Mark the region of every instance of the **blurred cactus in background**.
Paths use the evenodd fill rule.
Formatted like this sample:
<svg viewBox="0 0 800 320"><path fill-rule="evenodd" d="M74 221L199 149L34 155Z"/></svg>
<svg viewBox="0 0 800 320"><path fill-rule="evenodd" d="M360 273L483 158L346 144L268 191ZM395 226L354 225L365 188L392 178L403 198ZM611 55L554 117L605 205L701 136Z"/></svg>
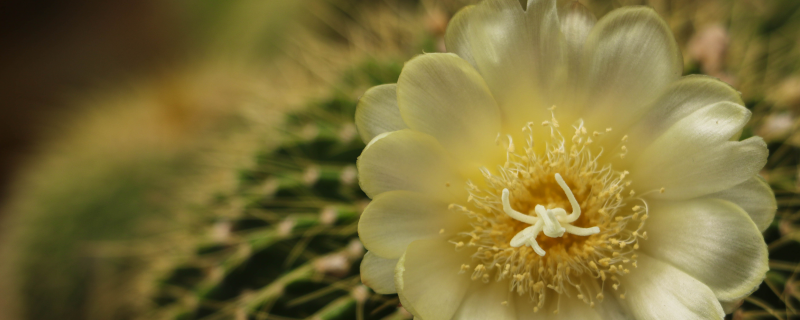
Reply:
<svg viewBox="0 0 800 320"><path fill-rule="evenodd" d="M353 123L356 101L367 87L396 81L404 61L417 54L444 50L442 38L448 19L462 6L476 2L463 0L375 1L354 0L284 1L239 0L235 1L186 3L189 23L199 44L181 63L128 84L75 98L79 112L59 121L59 128L14 186L11 200L3 209L0 276L0 319L409 319L396 297L377 295L361 284L358 266L365 251L357 240L358 217L369 200L359 188L354 164L364 146ZM770 249L771 269L764 284L731 317L735 319L788 319L798 314L800 255L798 172L800 161L800 44L800 5L794 1L657 0L639 1L588 0L583 2L599 16L621 5L650 4L668 21L683 48L686 73L708 73L739 88L754 115L744 135L761 134L769 142L770 160L763 174L775 191L780 206L774 224L764 233Z"/></svg>

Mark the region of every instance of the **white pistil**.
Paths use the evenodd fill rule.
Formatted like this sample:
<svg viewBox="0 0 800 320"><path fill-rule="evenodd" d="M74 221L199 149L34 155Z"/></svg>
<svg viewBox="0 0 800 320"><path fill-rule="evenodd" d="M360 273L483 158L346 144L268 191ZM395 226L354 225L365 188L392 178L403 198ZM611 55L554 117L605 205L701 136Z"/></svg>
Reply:
<svg viewBox="0 0 800 320"><path fill-rule="evenodd" d="M545 256L545 251L540 247L536 241L538 234L543 231L546 236L553 238L562 237L565 232L579 236L587 236L599 233L600 231L599 227L582 228L571 225L571 223L577 220L581 214L581 210L572 192L565 183L560 174L556 173L555 176L557 182L565 192L568 198L573 211L569 214L562 208L547 209L541 205L536 205L534 210L538 217L523 214L511 208L509 199L510 193L508 189L503 189L502 196L503 211L512 218L521 222L527 223L533 225L524 229L515 235L510 242L511 247L519 247L525 245L531 246L536 253L541 256Z"/></svg>

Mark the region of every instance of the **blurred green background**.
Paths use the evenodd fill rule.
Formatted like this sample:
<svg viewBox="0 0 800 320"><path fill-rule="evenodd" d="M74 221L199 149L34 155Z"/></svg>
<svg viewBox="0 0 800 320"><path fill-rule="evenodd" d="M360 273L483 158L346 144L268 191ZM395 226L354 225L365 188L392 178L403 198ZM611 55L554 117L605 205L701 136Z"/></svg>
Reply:
<svg viewBox="0 0 800 320"><path fill-rule="evenodd" d="M409 319L395 296L378 296L359 283L358 266L365 250L357 240L356 222L368 200L358 187L354 163L363 146L352 122L356 100L369 86L396 81L404 61L417 54L444 50L442 37L449 18L470 0L309 0L159 1L111 2L94 0L29 2L8 0L0 3L0 156L0 319ZM791 319L798 315L800 252L798 173L800 153L800 2L793 0L657 0L647 1L581 0L599 17L617 7L636 4L652 6L669 23L684 53L685 74L702 73L722 79L740 90L753 116L745 135L762 135L770 146L770 159L762 174L777 193L779 208L775 223L764 233L771 252L770 271L765 282L729 319Z"/></svg>

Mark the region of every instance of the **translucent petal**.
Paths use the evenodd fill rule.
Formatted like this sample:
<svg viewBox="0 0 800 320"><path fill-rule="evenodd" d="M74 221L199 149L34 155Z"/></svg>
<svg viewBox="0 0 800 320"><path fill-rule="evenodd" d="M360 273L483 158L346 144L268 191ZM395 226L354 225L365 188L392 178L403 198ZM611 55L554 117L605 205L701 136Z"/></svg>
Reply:
<svg viewBox="0 0 800 320"><path fill-rule="evenodd" d="M360 268L360 272L362 283L373 289L376 292L382 294L392 294L397 292L395 287L394 278L394 272L398 259L387 259L379 257L371 252L367 252L364 256Z"/></svg>
<svg viewBox="0 0 800 320"><path fill-rule="evenodd" d="M476 148L495 146L495 139L500 130L501 119L499 110L488 88L478 72L467 62L453 54L434 53L419 56L406 63L398 81L397 97L401 115L408 127L435 137L443 146L459 158L474 160L482 159L483 153L475 152Z"/></svg>
<svg viewBox="0 0 800 320"><path fill-rule="evenodd" d="M750 112L743 107L729 102L721 102L698 110L677 122L642 152L630 171L634 187L639 193L666 188L663 194L656 192L649 196L657 198L686 199L724 190L739 184L753 176L766 164L767 150L765 143L759 138L755 137L742 141L728 141L732 136L739 132L750 116Z"/></svg>
<svg viewBox="0 0 800 320"><path fill-rule="evenodd" d="M471 285L460 307L453 318L453 320L478 320L493 319L516 320L517 316L513 305L516 294L509 292L508 283L492 281L488 283L484 283L481 281L471 281ZM468 280L466 275L463 280Z"/></svg>
<svg viewBox="0 0 800 320"><path fill-rule="evenodd" d="M558 308L558 313L552 315L552 319L559 320L583 319L590 320L605 320L598 311L582 301L573 298L559 297L557 302Z"/></svg>
<svg viewBox="0 0 800 320"><path fill-rule="evenodd" d="M453 245L444 240L438 239L425 239L412 242L396 267L395 274L395 284L403 306L413 314L423 319L450 319L456 312L461 305L471 283L470 279L468 274L458 274L461 265L470 262L469 254L464 250L460 252L456 252Z"/></svg>
<svg viewBox="0 0 800 320"><path fill-rule="evenodd" d="M587 109L583 119L589 127L603 128L610 127L620 130L625 129L644 113L648 104L657 98L661 92L680 77L683 68L681 52L668 26L651 8L641 7L624 7L611 12L599 20L587 39L585 46L585 56L587 69L584 105Z"/></svg>
<svg viewBox="0 0 800 320"><path fill-rule="evenodd" d="M694 320L723 319L724 313L713 292L706 285L667 263L640 253L638 261L638 268L632 269L631 273L619 278L625 291L625 298L618 300L635 319L666 320L680 319L685 320Z"/></svg>
<svg viewBox="0 0 800 320"><path fill-rule="evenodd" d="M359 133L363 141L367 144L373 138L381 133L395 131L408 128L403 121L398 106L396 93L397 89L397 84L386 84L369 88L359 100L357 106L355 116L355 122Z"/></svg>
<svg viewBox="0 0 800 320"><path fill-rule="evenodd" d="M583 55L584 45L589 35L597 20L590 10L576 0L559 11L559 16L561 31L565 38L566 42L568 65L568 90L574 91L578 89L578 80L583 77L585 68L583 64Z"/></svg>
<svg viewBox="0 0 800 320"><path fill-rule="evenodd" d="M528 9L524 11L518 0L488 0L460 11L451 21L445 36L445 40L448 51L456 53L472 64L484 78L502 111L506 132L517 133L527 121L541 121L549 119L549 112L545 109L554 104L561 92L561 80L565 74L566 59L565 40L561 34L555 0L532 0L527 4Z"/></svg>
<svg viewBox="0 0 800 320"><path fill-rule="evenodd" d="M449 156L439 143L431 136L408 129L380 134L372 140L363 151L357 163L361 188L371 199L383 192L395 190L403 190L414 191L430 195L449 202L466 199L466 192L463 187L466 183L454 170L454 165Z"/></svg>
<svg viewBox="0 0 800 320"><path fill-rule="evenodd" d="M637 159L637 155L645 149L656 139L677 122L704 107L720 102L729 102L740 105L744 105L739 93L729 85L715 78L702 75L692 75L684 77L670 85L648 109L645 115L627 130L619 130L610 135L601 136L598 141L608 137L616 142L623 135L629 135L626 145L630 155L620 162L627 164Z"/></svg>
<svg viewBox="0 0 800 320"><path fill-rule="evenodd" d="M705 196L705 197L723 199L735 203L749 214L750 218L755 222L761 232L767 229L773 220L777 209L777 203L774 193L768 183L761 177L757 175L742 183L731 188Z"/></svg>
<svg viewBox="0 0 800 320"><path fill-rule="evenodd" d="M399 258L410 243L416 240L437 237L446 237L462 231L468 226L466 217L462 214L448 210L448 203L424 194L407 191L397 190L379 194L365 209L360 219L358 227L360 239L365 247L372 252L386 258Z"/></svg>
<svg viewBox="0 0 800 320"><path fill-rule="evenodd" d="M762 235L747 213L731 202L718 199L696 199L682 202L651 202L650 207L651 212L647 224L648 240L641 242L641 250L649 256L666 262L688 274L708 286L719 300L727 301L741 298L750 293L761 283L768 269L768 251Z"/></svg>
<svg viewBox="0 0 800 320"><path fill-rule="evenodd" d="M592 29L597 21L596 17L592 14L590 10L580 3L576 1L571 3L559 12L560 24L560 28L566 40L569 57L578 57L582 56L583 47Z"/></svg>
<svg viewBox="0 0 800 320"><path fill-rule="evenodd" d="M520 320L536 320L544 318L551 320L570 320L574 319L589 320L602 320L606 319L598 313L598 310L592 308L584 302L573 297L559 296L553 296L554 299L548 302L549 307L545 310L533 311L535 304L531 303L528 295L517 296L515 293L517 318ZM548 298L550 298L550 294L548 291ZM559 312L554 313L555 309Z"/></svg>
<svg viewBox="0 0 800 320"><path fill-rule="evenodd" d="M458 56L467 61L476 68L479 68L472 54L473 50L470 35L471 25L474 23L471 18L473 9L474 10L477 5L470 5L462 8L454 15L448 23L445 38L445 44L447 51L457 54Z"/></svg>
<svg viewBox="0 0 800 320"><path fill-rule="evenodd" d="M403 276L405 271L405 267L404 265L407 251L405 252L398 261L397 265L395 267L394 277L395 285L398 294L398 298L402 307L407 311L413 315L415 320L419 319L418 312L414 309L412 304L406 299L405 295L401 293L403 288L404 282Z"/></svg>
<svg viewBox="0 0 800 320"><path fill-rule="evenodd" d="M736 301L720 301L721 304L723 309L726 314L729 314L733 312L739 307L741 306L742 302L742 300L738 300Z"/></svg>

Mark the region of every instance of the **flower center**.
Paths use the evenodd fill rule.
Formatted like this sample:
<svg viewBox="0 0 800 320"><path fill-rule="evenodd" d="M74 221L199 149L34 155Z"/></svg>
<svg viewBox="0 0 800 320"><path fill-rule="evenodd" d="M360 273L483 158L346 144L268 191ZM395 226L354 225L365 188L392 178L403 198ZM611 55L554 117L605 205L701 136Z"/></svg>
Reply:
<svg viewBox="0 0 800 320"><path fill-rule="evenodd" d="M610 164L601 165L598 161L603 150L593 148L592 138L603 134L595 131L591 135L581 122L575 127L575 133L569 143L563 138L554 117L542 124L550 127L550 138L543 152L534 152L532 122L522 129L529 134L524 154L517 154L510 136L506 146L507 161L493 172L486 168L480 168L485 180L481 187L468 181L468 205L451 204L450 208L469 217L472 231L460 233L451 240L457 250L471 250L473 264L462 264L460 273L471 271L471 280L507 282L510 290L529 297L535 313L543 309L548 295L574 297L592 306L610 290L619 291L619 277L629 273L629 268L635 268L637 256L632 252L639 248L638 241L647 237L642 229L647 218L647 204L629 188L632 182L626 179L628 172L614 170ZM623 156L626 152L624 145L620 149ZM624 293L618 292L619 296L624 298ZM569 206L571 213L565 211Z"/></svg>
<svg viewBox="0 0 800 320"><path fill-rule="evenodd" d="M582 228L571 225L571 223L577 220L581 214L580 208L572 192L568 187L558 172L555 176L557 182L566 194L574 211L568 215L563 208L547 209L541 205L536 205L534 209L539 218L536 218L523 214L511 208L509 197L510 193L508 189L503 189L502 196L503 211L512 218L521 222L532 224L532 226L526 228L515 235L510 242L511 247L519 247L525 245L532 247L535 252L542 257L547 253L538 245L535 239L542 230L546 236L554 238L562 237L565 232L580 236L587 236L601 232L599 227ZM562 222L566 227L562 226Z"/></svg>

